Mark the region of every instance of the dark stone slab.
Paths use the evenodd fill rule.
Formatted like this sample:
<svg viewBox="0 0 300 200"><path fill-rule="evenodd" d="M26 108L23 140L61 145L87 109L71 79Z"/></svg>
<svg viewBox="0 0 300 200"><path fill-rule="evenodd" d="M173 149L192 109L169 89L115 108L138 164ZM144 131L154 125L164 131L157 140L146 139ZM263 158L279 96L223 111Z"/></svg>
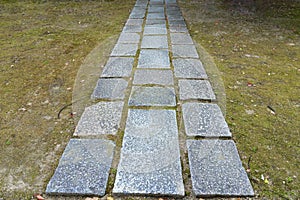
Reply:
<svg viewBox="0 0 300 200"><path fill-rule="evenodd" d="M125 27L124 25L123 32L126 33L138 33L142 32L142 26L140 25L126 25Z"/></svg>
<svg viewBox="0 0 300 200"><path fill-rule="evenodd" d="M130 105L128 106L176 106L176 96L174 88L168 87L155 87L133 86L132 89L128 104Z"/></svg>
<svg viewBox="0 0 300 200"><path fill-rule="evenodd" d="M128 57L110 57L108 61L103 70L101 77L130 77L133 66L134 60L134 58Z"/></svg>
<svg viewBox="0 0 300 200"><path fill-rule="evenodd" d="M46 194L57 195L91 195L104 196L106 188L109 172L111 166L115 144L109 140L91 139L71 139L64 152L61 158L58 166L53 176L49 182L46 189Z"/></svg>
<svg viewBox="0 0 300 200"><path fill-rule="evenodd" d="M253 196L254 194L252 187L245 171L240 160L236 147L233 141L229 140L188 140L187 143L188 153L193 191L197 197L230 196Z"/></svg>
<svg viewBox="0 0 300 200"><path fill-rule="evenodd" d="M204 68L200 60L198 59L182 59L178 58L180 59L173 59L172 63L173 63L174 68L175 76L179 78L199 78L206 79L208 78Z"/></svg>
<svg viewBox="0 0 300 200"><path fill-rule="evenodd" d="M166 27L154 25L146 25L144 28L144 35L165 35L167 34L167 30Z"/></svg>
<svg viewBox="0 0 300 200"><path fill-rule="evenodd" d="M166 34L165 36L164 36L144 35L146 36L143 36L142 42L141 44L141 48L157 48L155 49L163 48L167 49L168 47L168 42Z"/></svg>
<svg viewBox="0 0 300 200"><path fill-rule="evenodd" d="M186 134L189 136L214 137L230 137L232 136L229 129L227 124L219 107L217 104L205 103L186 103L182 105L183 113L183 117L185 128Z"/></svg>
<svg viewBox="0 0 300 200"><path fill-rule="evenodd" d="M130 109L128 115L121 152L120 161L113 190L113 194L122 195L128 195L173 196L175 197L184 195L184 188L181 170L177 125L176 116L176 112L173 110L142 110Z"/></svg>
<svg viewBox="0 0 300 200"><path fill-rule="evenodd" d="M124 33L126 32L122 33L121 34L119 38L118 43L139 43L140 39L140 35L137 33Z"/></svg>
<svg viewBox="0 0 300 200"><path fill-rule="evenodd" d="M119 129L122 113L124 102L100 102L96 104L86 108L79 121L74 133L74 136L85 136L94 135L111 134L115 135Z"/></svg>
<svg viewBox="0 0 300 200"><path fill-rule="evenodd" d="M109 99L113 100L120 99L124 99L125 95L125 91L127 87L128 84L127 81L121 78L113 78L109 79L99 79L96 88L95 88L91 98L94 99Z"/></svg>
<svg viewBox="0 0 300 200"><path fill-rule="evenodd" d="M139 59L137 68L170 68L170 63L169 54L168 50L158 50L146 49L142 49L140 53Z"/></svg>
<svg viewBox="0 0 300 200"><path fill-rule="evenodd" d="M179 57L186 58L199 58L197 51L194 45L172 45L172 49L173 57L175 58Z"/></svg>
<svg viewBox="0 0 300 200"><path fill-rule="evenodd" d="M179 92L180 98L181 100L196 99L211 100L215 100L216 98L213 91L209 81L205 80L179 80Z"/></svg>
<svg viewBox="0 0 300 200"><path fill-rule="evenodd" d="M111 54L111 56L135 56L138 48L138 44L127 44L117 43L114 48Z"/></svg>
<svg viewBox="0 0 300 200"><path fill-rule="evenodd" d="M168 85L172 85L174 84L172 71L170 70L137 70L135 73L134 77L133 84L138 84L140 85L145 84L149 84Z"/></svg>
<svg viewBox="0 0 300 200"><path fill-rule="evenodd" d="M181 33L173 33L169 34L171 35L171 44L193 44L193 41L190 35L189 34Z"/></svg>

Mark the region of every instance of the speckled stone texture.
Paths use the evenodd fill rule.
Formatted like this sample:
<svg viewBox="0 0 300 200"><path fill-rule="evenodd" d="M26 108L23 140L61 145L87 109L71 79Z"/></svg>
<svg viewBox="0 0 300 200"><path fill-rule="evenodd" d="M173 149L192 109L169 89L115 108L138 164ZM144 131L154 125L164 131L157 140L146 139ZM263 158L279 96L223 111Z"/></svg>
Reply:
<svg viewBox="0 0 300 200"><path fill-rule="evenodd" d="M243 167L234 142L230 140L188 140L187 145L190 168L193 191L197 197L226 196L253 196L254 194L251 184Z"/></svg>
<svg viewBox="0 0 300 200"><path fill-rule="evenodd" d="M142 70L136 70L135 73L134 77L133 84L139 84L137 85L145 84L149 84L168 85L172 85L174 84L172 71L170 70L146 70L140 69Z"/></svg>
<svg viewBox="0 0 300 200"><path fill-rule="evenodd" d="M101 77L130 77L133 66L134 60L134 58L128 57L110 57L108 61L103 70Z"/></svg>
<svg viewBox="0 0 300 200"><path fill-rule="evenodd" d="M176 116L176 112L173 110L139 110L134 109L129 110L121 153L120 161L113 190L113 193L118 195L121 194L133 195L184 196L184 189L181 171L180 157Z"/></svg>
<svg viewBox="0 0 300 200"><path fill-rule="evenodd" d="M165 36L158 35L160 36L150 35L145 35L142 40L141 47L142 48L152 48L159 49L163 48L167 49L168 47L168 42L166 34Z"/></svg>
<svg viewBox="0 0 300 200"><path fill-rule="evenodd" d="M178 78L191 78L206 79L208 78L204 68L200 60L198 59L183 59L179 58L177 59L173 59L172 64L173 62L175 75Z"/></svg>
<svg viewBox="0 0 300 200"><path fill-rule="evenodd" d="M59 162L59 164L53 176L49 182L46 189L46 194L57 195L89 195L104 196L106 188L109 172L111 166L115 144L109 140L91 139L71 139L64 152Z"/></svg>
<svg viewBox="0 0 300 200"><path fill-rule="evenodd" d="M217 104L205 103L186 103L182 105L182 107L184 124L187 136L215 137L231 137L231 134L227 124L219 107Z"/></svg>
<svg viewBox="0 0 300 200"><path fill-rule="evenodd" d="M173 57L176 58L180 57L183 58L199 58L197 51L194 45L172 45L172 49Z"/></svg>
<svg viewBox="0 0 300 200"><path fill-rule="evenodd" d="M140 35L137 33L128 33L124 32L123 34L122 32L119 38L118 43L139 43L140 39Z"/></svg>
<svg viewBox="0 0 300 200"><path fill-rule="evenodd" d="M193 44L193 41L190 35L189 34L179 33L171 33L171 44Z"/></svg>
<svg viewBox="0 0 300 200"><path fill-rule="evenodd" d="M146 49L142 49L140 53L139 59L138 62L138 68L170 68L170 63L169 54L168 50L162 50Z"/></svg>
<svg viewBox="0 0 300 200"><path fill-rule="evenodd" d="M119 128L121 119L124 102L100 102L96 104L86 108L79 121L74 133L74 136L101 135L104 134L111 134L115 135L117 132Z"/></svg>
<svg viewBox="0 0 300 200"><path fill-rule="evenodd" d="M179 91L180 99L183 100L193 99L206 100L215 100L216 98L213 91L209 81L205 80L179 80Z"/></svg>
<svg viewBox="0 0 300 200"><path fill-rule="evenodd" d="M114 48L111 54L111 56L135 56L138 48L138 44L131 44L117 43Z"/></svg>
<svg viewBox="0 0 300 200"><path fill-rule="evenodd" d="M104 99L119 100L124 99L125 95L125 91L127 87L128 84L127 81L121 78L112 78L108 79L99 79L95 89L91 97L93 99Z"/></svg>
<svg viewBox="0 0 300 200"><path fill-rule="evenodd" d="M137 86L133 86L129 100L129 106L176 106L176 100L175 96L176 96L174 88L170 87L156 87Z"/></svg>

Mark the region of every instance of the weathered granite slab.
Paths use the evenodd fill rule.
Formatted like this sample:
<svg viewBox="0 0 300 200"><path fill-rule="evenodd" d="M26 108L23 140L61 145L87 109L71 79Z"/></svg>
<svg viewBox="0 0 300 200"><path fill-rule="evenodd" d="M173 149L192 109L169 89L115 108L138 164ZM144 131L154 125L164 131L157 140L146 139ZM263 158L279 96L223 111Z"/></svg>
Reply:
<svg viewBox="0 0 300 200"><path fill-rule="evenodd" d="M113 135L117 134L117 132L120 126L120 124L124 102L100 102L96 104L86 108L81 117L75 130L74 135L75 136L101 135L104 134L113 134Z"/></svg>
<svg viewBox="0 0 300 200"><path fill-rule="evenodd" d="M193 41L190 35L189 34L181 33L173 33L169 34L171 35L171 44L193 44Z"/></svg>
<svg viewBox="0 0 300 200"><path fill-rule="evenodd" d="M166 27L163 27L155 25L146 25L144 28L144 35L165 35L167 34L167 30Z"/></svg>
<svg viewBox="0 0 300 200"><path fill-rule="evenodd" d="M184 20L183 19L179 20L175 19L169 19L168 22L170 26L177 26L175 25L182 26L186 26L186 24Z"/></svg>
<svg viewBox="0 0 300 200"><path fill-rule="evenodd" d="M128 19L125 25L127 26L131 25L135 25L142 26L144 20L142 19Z"/></svg>
<svg viewBox="0 0 300 200"><path fill-rule="evenodd" d="M103 70L101 77L130 77L134 62L134 58L128 57L110 57L108 61Z"/></svg>
<svg viewBox="0 0 300 200"><path fill-rule="evenodd" d="M165 13L148 13L147 15L147 19L165 19L166 18L164 14Z"/></svg>
<svg viewBox="0 0 300 200"><path fill-rule="evenodd" d="M129 109L121 153L120 160L113 190L113 194L122 195L139 195L176 196L184 196L184 188L181 170L176 114L175 110L143 110Z"/></svg>
<svg viewBox="0 0 300 200"><path fill-rule="evenodd" d="M189 136L214 137L230 137L232 136L227 124L219 107L217 104L205 103L186 103L182 105L183 113L183 118L186 134Z"/></svg>
<svg viewBox="0 0 300 200"><path fill-rule="evenodd" d="M146 19L146 26L149 25L156 25L156 26L160 25L162 27L166 28L166 20L164 19Z"/></svg>
<svg viewBox="0 0 300 200"><path fill-rule="evenodd" d="M169 26L170 32L173 33L188 33L188 31L187 27L183 26L179 26L177 25L175 26Z"/></svg>
<svg viewBox="0 0 300 200"><path fill-rule="evenodd" d="M153 6L148 8L148 13L164 13L164 7L155 7Z"/></svg>
<svg viewBox="0 0 300 200"><path fill-rule="evenodd" d="M125 27L124 25L123 32L126 33L138 33L142 32L142 26L140 25L126 25Z"/></svg>
<svg viewBox="0 0 300 200"><path fill-rule="evenodd" d="M84 195L82 196L91 195L104 196L106 188L109 172L111 166L115 144L109 140L91 139L71 139L64 152L59 162L59 164L53 176L49 182L46 189L46 194L59 195Z"/></svg>
<svg viewBox="0 0 300 200"><path fill-rule="evenodd" d="M179 57L186 58L199 58L197 51L194 45L172 45L172 49L173 57L175 58Z"/></svg>
<svg viewBox="0 0 300 200"><path fill-rule="evenodd" d="M150 0L149 4L152 5L163 5L164 4L164 0Z"/></svg>
<svg viewBox="0 0 300 200"><path fill-rule="evenodd" d="M137 33L124 33L126 32L122 33L121 34L119 38L118 43L139 43L140 39L140 35Z"/></svg>
<svg viewBox="0 0 300 200"><path fill-rule="evenodd" d="M97 84L91 97L93 99L109 99L113 100L120 99L124 99L125 95L125 91L127 87L128 84L127 81L121 78L111 78L109 79L99 79Z"/></svg>
<svg viewBox="0 0 300 200"><path fill-rule="evenodd" d="M138 44L127 44L117 43L114 48L111 54L111 56L135 56L138 48Z"/></svg>
<svg viewBox="0 0 300 200"><path fill-rule="evenodd" d="M168 87L151 87L137 86L133 86L132 89L128 104L130 105L128 106L176 106L176 96L174 88Z"/></svg>
<svg viewBox="0 0 300 200"><path fill-rule="evenodd" d="M233 141L229 140L187 140L187 145L190 168L193 191L197 197L227 196L225 197L234 196L253 196L254 194L251 184L243 167L236 147Z"/></svg>
<svg viewBox="0 0 300 200"><path fill-rule="evenodd" d="M142 70L138 69L135 73L134 77L133 84L150 84L167 85L172 85L174 84L172 71L170 70Z"/></svg>
<svg viewBox="0 0 300 200"><path fill-rule="evenodd" d="M175 13L177 14L167 14L167 19L170 20L184 20L184 19L180 13Z"/></svg>
<svg viewBox="0 0 300 200"><path fill-rule="evenodd" d="M196 99L211 100L215 100L216 98L209 81L205 80L179 80L179 92L180 98L181 100Z"/></svg>
<svg viewBox="0 0 300 200"><path fill-rule="evenodd" d="M198 59L183 59L177 58L179 59L173 59L172 63L173 63L174 68L175 76L179 78L198 78L207 79L208 77L202 64L200 60Z"/></svg>
<svg viewBox="0 0 300 200"><path fill-rule="evenodd" d="M166 4L177 4L176 0L165 0Z"/></svg>
<svg viewBox="0 0 300 200"><path fill-rule="evenodd" d="M137 69L138 68L170 68L170 63L169 54L168 50L158 50L146 49L142 49L139 56Z"/></svg>
<svg viewBox="0 0 300 200"><path fill-rule="evenodd" d="M167 49L168 47L168 42L166 34L165 36L146 35L144 36L143 37L141 45L141 48L154 48L159 49L163 48Z"/></svg>

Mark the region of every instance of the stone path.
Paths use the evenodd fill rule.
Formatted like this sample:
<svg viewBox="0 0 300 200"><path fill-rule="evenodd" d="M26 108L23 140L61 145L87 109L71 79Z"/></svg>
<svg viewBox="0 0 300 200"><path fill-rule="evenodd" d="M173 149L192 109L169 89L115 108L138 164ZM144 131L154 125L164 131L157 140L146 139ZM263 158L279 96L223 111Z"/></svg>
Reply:
<svg viewBox="0 0 300 200"><path fill-rule="evenodd" d="M91 195L104 196L114 155L115 142L100 137L106 135L119 135L124 133L120 155L112 195L164 196L181 197L185 196L185 188L182 173L182 157L179 144L179 128L183 120L186 147L191 177L193 195L201 197L214 196L254 196L253 190L249 180L240 160L235 144L231 139L231 133L219 107L214 103L216 98L205 71L200 60L194 43L188 32L184 19L175 0L137 0L117 43L111 53L93 93L91 97L99 102L94 105L86 108L76 128L74 135L78 139L71 139L64 152L57 168L46 189L46 194L65 195ZM122 118L126 120L125 128L121 126Z"/></svg>

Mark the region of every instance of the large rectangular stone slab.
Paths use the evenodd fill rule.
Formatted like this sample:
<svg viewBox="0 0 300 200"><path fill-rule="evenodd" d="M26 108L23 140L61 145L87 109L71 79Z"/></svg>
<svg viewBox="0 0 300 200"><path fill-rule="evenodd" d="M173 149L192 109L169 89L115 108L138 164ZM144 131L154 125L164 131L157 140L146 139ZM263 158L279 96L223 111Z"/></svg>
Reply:
<svg viewBox="0 0 300 200"><path fill-rule="evenodd" d="M148 13L164 13L164 7L152 6L148 8Z"/></svg>
<svg viewBox="0 0 300 200"><path fill-rule="evenodd" d="M53 176L49 182L46 189L46 194L59 195L80 195L85 196L87 195L104 196L106 188L109 172L111 165L113 157L113 153L115 145L113 142L107 140L93 139L71 139L64 152L59 162L59 164Z"/></svg>
<svg viewBox="0 0 300 200"><path fill-rule="evenodd" d="M172 26L169 26L170 32L173 33L188 33L188 30L186 26L183 26L176 25Z"/></svg>
<svg viewBox="0 0 300 200"><path fill-rule="evenodd" d="M130 105L128 106L176 106L176 96L174 88L168 87L155 87L137 86L133 86L132 89L128 104Z"/></svg>
<svg viewBox="0 0 300 200"><path fill-rule="evenodd" d="M166 18L164 13L148 13L147 15L147 19L165 19Z"/></svg>
<svg viewBox="0 0 300 200"><path fill-rule="evenodd" d="M113 193L119 195L140 195L173 196L184 196L184 189L183 180L181 172L180 156L178 138L178 134L176 116L176 112L173 110L155 110L129 109L121 153L120 160L113 190Z"/></svg>
<svg viewBox="0 0 300 200"><path fill-rule="evenodd" d="M101 77L130 77L134 62L134 58L128 57L110 57L108 61L103 70Z"/></svg>
<svg viewBox="0 0 300 200"><path fill-rule="evenodd" d="M157 25L155 26L161 25L162 27L166 27L166 20L164 19L146 19L146 26L149 25Z"/></svg>
<svg viewBox="0 0 300 200"><path fill-rule="evenodd" d="M184 103L182 106L183 118L186 134L189 136L213 137L230 137L232 136L227 124L219 107L217 104L205 103Z"/></svg>
<svg viewBox="0 0 300 200"><path fill-rule="evenodd" d="M176 58L180 57L183 58L199 58L199 56L196 49L194 45L172 45L172 49L173 57Z"/></svg>
<svg viewBox="0 0 300 200"><path fill-rule="evenodd" d="M204 68L200 60L198 59L184 59L178 58L180 59L173 59L172 64L173 62L175 76L178 78L192 78L207 79L208 77Z"/></svg>
<svg viewBox="0 0 300 200"><path fill-rule="evenodd" d="M172 33L170 34L171 36L171 44L193 44L193 41L190 35L185 33Z"/></svg>
<svg viewBox="0 0 300 200"><path fill-rule="evenodd" d="M128 19L125 25L127 26L130 25L137 25L142 26L144 20L142 19Z"/></svg>
<svg viewBox="0 0 300 200"><path fill-rule="evenodd" d="M124 99L125 95L125 91L127 87L128 83L127 81L121 78L114 78L106 79L103 78L99 79L93 93L91 97L93 99L108 99L113 100Z"/></svg>
<svg viewBox="0 0 300 200"><path fill-rule="evenodd" d="M143 85L144 84L150 84L167 85L172 85L174 84L172 71L170 70L142 70L138 69L135 73L134 77L133 84Z"/></svg>
<svg viewBox="0 0 300 200"><path fill-rule="evenodd" d="M170 68L170 63L169 54L168 50L162 50L142 49L139 56L137 69L138 68Z"/></svg>
<svg viewBox="0 0 300 200"><path fill-rule="evenodd" d="M111 54L111 56L135 56L138 48L138 44L129 44L117 43L114 48Z"/></svg>
<svg viewBox="0 0 300 200"><path fill-rule="evenodd" d="M142 40L141 47L142 48L148 48L163 49L161 48L167 49L168 47L168 40L166 35L161 36L151 35L145 35Z"/></svg>
<svg viewBox="0 0 300 200"><path fill-rule="evenodd" d="M144 28L144 35L165 35L167 34L167 30L166 27L163 27L155 25L146 25Z"/></svg>
<svg viewBox="0 0 300 200"><path fill-rule="evenodd" d="M123 105L124 107L124 102L100 102L96 104L86 108L81 117L75 130L74 135L75 136L84 136L95 135L110 134L115 135L120 127L120 123L122 115Z"/></svg>
<svg viewBox="0 0 300 200"><path fill-rule="evenodd" d="M125 27L124 25L123 32L126 33L138 33L142 32L142 26L140 25L126 25Z"/></svg>
<svg viewBox="0 0 300 200"><path fill-rule="evenodd" d="M179 80L179 91L180 99L183 100L193 99L204 100L215 100L216 98L209 81L205 80Z"/></svg>
<svg viewBox="0 0 300 200"><path fill-rule="evenodd" d="M251 184L243 167L236 147L233 141L229 140L187 140L187 145L190 168L193 191L197 197L230 196L253 196L254 194Z"/></svg>
<svg viewBox="0 0 300 200"><path fill-rule="evenodd" d="M137 33L128 33L125 32L121 33L121 34L119 38L118 43L139 43L140 39L140 35Z"/></svg>

